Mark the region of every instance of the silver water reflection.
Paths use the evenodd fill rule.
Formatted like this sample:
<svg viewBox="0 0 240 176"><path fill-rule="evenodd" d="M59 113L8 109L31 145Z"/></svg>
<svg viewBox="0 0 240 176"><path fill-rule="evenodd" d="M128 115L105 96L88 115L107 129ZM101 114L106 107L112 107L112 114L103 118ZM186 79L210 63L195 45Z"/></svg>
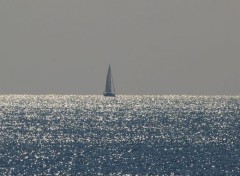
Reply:
<svg viewBox="0 0 240 176"><path fill-rule="evenodd" d="M46 96L11 95L7 96L0 96L0 175L107 175L123 175L128 174L137 175L240 175L240 143L239 139L240 125L240 97L214 96L216 97L194 96L119 96L115 98L111 98L100 96L64 96L52 95Z"/></svg>

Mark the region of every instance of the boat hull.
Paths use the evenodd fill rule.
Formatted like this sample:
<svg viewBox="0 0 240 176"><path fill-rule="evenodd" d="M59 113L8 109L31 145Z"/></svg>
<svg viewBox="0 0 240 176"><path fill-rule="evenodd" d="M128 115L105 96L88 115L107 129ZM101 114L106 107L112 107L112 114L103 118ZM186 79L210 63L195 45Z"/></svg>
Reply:
<svg viewBox="0 0 240 176"><path fill-rule="evenodd" d="M115 94L110 92L104 92L103 95L107 97L115 97Z"/></svg>

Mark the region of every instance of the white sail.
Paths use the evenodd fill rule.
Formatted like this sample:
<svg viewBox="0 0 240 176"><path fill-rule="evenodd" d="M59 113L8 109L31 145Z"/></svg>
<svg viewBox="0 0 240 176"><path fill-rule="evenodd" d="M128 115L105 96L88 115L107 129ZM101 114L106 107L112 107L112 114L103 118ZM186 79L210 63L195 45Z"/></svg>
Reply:
<svg viewBox="0 0 240 176"><path fill-rule="evenodd" d="M113 83L112 79L111 68L109 64L108 73L107 71L107 76L105 88L104 96L115 96L115 92ZM112 90L113 87L113 92Z"/></svg>
<svg viewBox="0 0 240 176"><path fill-rule="evenodd" d="M107 76L105 90L105 92L112 92L111 90L112 82L111 84L112 80L111 71L110 64L109 66Z"/></svg>

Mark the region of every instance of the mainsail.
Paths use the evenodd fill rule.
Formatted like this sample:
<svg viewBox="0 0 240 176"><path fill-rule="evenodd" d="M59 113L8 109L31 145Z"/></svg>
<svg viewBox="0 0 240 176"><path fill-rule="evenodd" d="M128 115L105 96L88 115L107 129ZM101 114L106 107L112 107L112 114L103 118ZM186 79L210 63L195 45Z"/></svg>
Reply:
<svg viewBox="0 0 240 176"><path fill-rule="evenodd" d="M107 76L105 88L104 96L115 96L115 92L113 82L111 71L111 68L109 64L108 73L107 71ZM113 87L113 92L112 90Z"/></svg>

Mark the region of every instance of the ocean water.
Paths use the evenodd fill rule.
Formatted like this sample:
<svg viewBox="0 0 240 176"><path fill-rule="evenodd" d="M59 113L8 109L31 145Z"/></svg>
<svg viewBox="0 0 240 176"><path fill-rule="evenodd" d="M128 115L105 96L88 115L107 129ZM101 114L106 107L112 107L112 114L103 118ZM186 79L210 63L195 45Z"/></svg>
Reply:
<svg viewBox="0 0 240 176"><path fill-rule="evenodd" d="M101 96L62 96L54 95L42 96L20 95L6 95L0 97L0 175L172 175L240 175L240 97L216 96L118 96L114 99Z"/></svg>

